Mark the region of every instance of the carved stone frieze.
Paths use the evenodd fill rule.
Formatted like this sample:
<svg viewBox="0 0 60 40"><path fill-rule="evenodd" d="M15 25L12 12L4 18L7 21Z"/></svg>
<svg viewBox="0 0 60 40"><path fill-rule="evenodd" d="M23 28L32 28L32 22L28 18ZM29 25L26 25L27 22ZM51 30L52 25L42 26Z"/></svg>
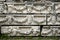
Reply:
<svg viewBox="0 0 60 40"><path fill-rule="evenodd" d="M41 34L43 36L60 36L60 26L43 26Z"/></svg>
<svg viewBox="0 0 60 40"><path fill-rule="evenodd" d="M9 36L36 36L40 35L40 26L2 26L1 29L1 33L3 34L7 34Z"/></svg>
<svg viewBox="0 0 60 40"><path fill-rule="evenodd" d="M7 24L12 25L10 24L14 24L18 25L16 24L23 25L40 25L44 24L45 26L46 22L46 17L44 16L40 16L34 15L36 16L32 15L26 15L22 16L24 15L16 16L7 15L5 16L0 16L0 20L1 18L0 23L1 24Z"/></svg>

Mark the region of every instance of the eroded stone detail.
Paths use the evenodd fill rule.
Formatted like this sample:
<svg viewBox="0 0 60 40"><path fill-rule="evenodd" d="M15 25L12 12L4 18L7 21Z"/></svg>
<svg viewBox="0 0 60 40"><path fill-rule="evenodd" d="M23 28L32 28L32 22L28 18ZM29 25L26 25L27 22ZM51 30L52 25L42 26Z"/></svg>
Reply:
<svg viewBox="0 0 60 40"><path fill-rule="evenodd" d="M2 26L1 29L1 33L3 34L7 34L9 36L36 36L40 35L40 27L38 26Z"/></svg>
<svg viewBox="0 0 60 40"><path fill-rule="evenodd" d="M41 34L43 36L60 36L60 26L43 26Z"/></svg>
<svg viewBox="0 0 60 40"><path fill-rule="evenodd" d="M16 16L6 15L8 16L0 16L0 20L1 18L0 23L1 24L13 24L26 25L40 25L44 24L45 26L46 22L46 17L44 16L40 16L34 15L36 16L32 15L26 15L22 16L24 15ZM42 18L41 19L41 17L42 17Z"/></svg>
<svg viewBox="0 0 60 40"><path fill-rule="evenodd" d="M40 0L0 0L0 25L12 25L10 26L1 26L1 33L3 34L7 34L9 36L36 36L40 35L40 31L41 33L42 36L60 36L60 26L43 26L43 29L42 27L40 28L40 26L38 25L60 25L60 3L56 2L54 2L43 0L44 1ZM13 25L37 25L39 26L11 26ZM43 31L41 32L40 29L41 29ZM4 13L4 14L3 15L3 13Z"/></svg>

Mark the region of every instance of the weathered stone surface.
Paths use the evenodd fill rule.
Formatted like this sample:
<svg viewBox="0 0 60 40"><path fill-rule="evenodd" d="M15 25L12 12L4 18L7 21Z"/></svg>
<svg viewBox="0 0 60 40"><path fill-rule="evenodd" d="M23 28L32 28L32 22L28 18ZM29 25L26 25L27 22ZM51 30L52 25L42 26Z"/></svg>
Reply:
<svg viewBox="0 0 60 40"><path fill-rule="evenodd" d="M36 36L40 35L40 27L38 26L2 26L1 29L1 33L3 34L7 34L9 36Z"/></svg>
<svg viewBox="0 0 60 40"><path fill-rule="evenodd" d="M56 25L60 25L60 3L56 2L54 2L43 0L44 1L40 0L0 0L0 25L5 25L5 26L1 26L1 33L5 34L5 33L9 36L36 36L40 35L40 32L42 36L60 36L60 26L53 26ZM52 26L43 26L43 27L40 25L54 25ZM26 26L15 26L16 25L28 25ZM7 25L12 25L10 26L6 26ZM13 24L14 26L12 26ZM30 26L29 27L29 25L30 25ZM32 26L31 27L31 25L32 25ZM33 25L34 25L34 26L33 27ZM37 26L36 27L36 25L37 25ZM41 28L40 29L40 27L41 27Z"/></svg>
<svg viewBox="0 0 60 40"><path fill-rule="evenodd" d="M43 26L41 34L43 36L60 36L60 26Z"/></svg>

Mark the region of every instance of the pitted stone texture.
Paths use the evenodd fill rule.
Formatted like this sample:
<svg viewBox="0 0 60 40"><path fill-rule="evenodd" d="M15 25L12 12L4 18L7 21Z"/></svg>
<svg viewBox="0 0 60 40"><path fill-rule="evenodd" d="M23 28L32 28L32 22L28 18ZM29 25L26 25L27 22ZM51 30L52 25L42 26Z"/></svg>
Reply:
<svg viewBox="0 0 60 40"><path fill-rule="evenodd" d="M50 14L52 15L46 15L48 16L47 19L47 24L50 25L59 25L60 24L59 19L60 17L57 15L60 15L60 14L56 15L54 14Z"/></svg>
<svg viewBox="0 0 60 40"><path fill-rule="evenodd" d="M3 34L7 34L9 36L36 36L40 35L40 26L2 26L1 29L1 33Z"/></svg>
<svg viewBox="0 0 60 40"><path fill-rule="evenodd" d="M60 36L60 26L43 26L41 34L43 36Z"/></svg>
<svg viewBox="0 0 60 40"><path fill-rule="evenodd" d="M55 7L56 13L60 13L60 4L57 4Z"/></svg>
<svg viewBox="0 0 60 40"><path fill-rule="evenodd" d="M53 34L52 35L52 30L50 26L43 26L41 34L43 36L52 36Z"/></svg>
<svg viewBox="0 0 60 40"><path fill-rule="evenodd" d="M25 4L25 5L17 5L16 3L15 5L12 4L12 5L11 4L8 4L8 13L50 13L51 12L51 7L48 6L45 6L45 5L41 6L41 5L37 5L37 4L36 5L27 5ZM16 6L17 5L17 6Z"/></svg>
<svg viewBox="0 0 60 40"><path fill-rule="evenodd" d="M0 23L1 24L8 24L6 25L10 24L9 25L13 24L18 25L16 24L23 25L46 25L46 16L44 15L20 15L18 16L14 15L16 16L10 15L6 15L4 16L0 16L0 20L1 18Z"/></svg>

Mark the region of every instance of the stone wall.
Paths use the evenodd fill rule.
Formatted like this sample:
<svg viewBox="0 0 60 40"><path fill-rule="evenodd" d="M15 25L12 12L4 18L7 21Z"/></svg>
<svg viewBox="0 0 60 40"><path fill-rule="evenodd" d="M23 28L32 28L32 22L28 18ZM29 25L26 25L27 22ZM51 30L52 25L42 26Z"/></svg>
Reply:
<svg viewBox="0 0 60 40"><path fill-rule="evenodd" d="M0 2L0 24L1 32L0 30L1 34L7 34L9 36L60 36L60 31L59 33L60 29L60 4L58 2L44 1L40 0L42 1L31 1L33 2L29 1L21 2L22 1L20 0L20 2L17 2L10 0L3 1L5 0L1 1ZM59 26L56 26L57 25Z"/></svg>

